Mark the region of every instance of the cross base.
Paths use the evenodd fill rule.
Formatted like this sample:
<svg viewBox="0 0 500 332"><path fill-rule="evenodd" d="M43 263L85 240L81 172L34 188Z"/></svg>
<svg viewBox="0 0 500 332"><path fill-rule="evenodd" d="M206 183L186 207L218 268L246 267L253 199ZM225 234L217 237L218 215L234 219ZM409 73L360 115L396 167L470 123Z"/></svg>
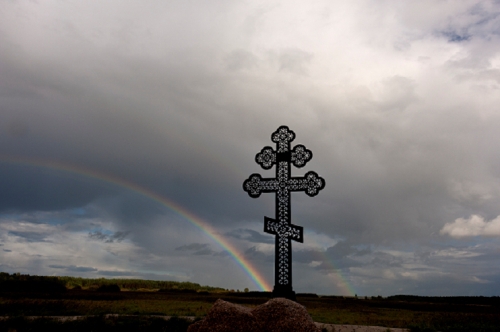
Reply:
<svg viewBox="0 0 500 332"><path fill-rule="evenodd" d="M283 286L275 285L273 291L273 298L278 298L278 297L283 298L290 299L288 300L296 301L296 294L293 290L291 286Z"/></svg>

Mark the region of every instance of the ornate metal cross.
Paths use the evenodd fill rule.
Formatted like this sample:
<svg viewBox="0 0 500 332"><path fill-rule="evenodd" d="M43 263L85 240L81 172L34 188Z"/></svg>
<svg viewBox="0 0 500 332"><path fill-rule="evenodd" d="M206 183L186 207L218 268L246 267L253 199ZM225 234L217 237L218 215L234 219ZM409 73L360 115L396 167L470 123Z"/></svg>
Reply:
<svg viewBox="0 0 500 332"><path fill-rule="evenodd" d="M295 133L286 126L281 126L271 136L272 141L278 145L275 152L272 147L266 146L256 155L255 160L263 169L271 169L276 163L276 178L262 178L260 174L252 174L243 184L243 189L253 198L259 197L261 193L276 192L275 208L276 220L265 216L264 232L276 235L275 244L275 284L273 292L273 297L284 297L295 301L295 293L292 287L292 260L291 239L303 243L303 227L291 224L291 191L305 191L308 196L315 196L325 185L325 181L315 171L309 171L302 177L291 177L291 164L301 169L312 157L312 152L301 145L297 145L291 150L290 143L295 139Z"/></svg>

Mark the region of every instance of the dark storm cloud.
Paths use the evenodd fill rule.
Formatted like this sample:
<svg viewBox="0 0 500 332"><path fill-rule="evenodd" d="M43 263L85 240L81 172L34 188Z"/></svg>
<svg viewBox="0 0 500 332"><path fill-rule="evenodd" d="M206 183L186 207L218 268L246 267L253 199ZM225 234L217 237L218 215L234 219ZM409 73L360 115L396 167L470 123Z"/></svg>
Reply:
<svg viewBox="0 0 500 332"><path fill-rule="evenodd" d="M15 163L3 163L0 157L0 188L4 188L0 191L0 211L21 211L25 212L32 211L54 211L71 208L85 206L97 198L108 195L115 195L117 192L117 188L74 174L49 169L45 167L39 167L35 165L26 165Z"/></svg>
<svg viewBox="0 0 500 332"><path fill-rule="evenodd" d="M364 265L369 261L373 261L372 250L365 248L360 249L344 241L341 241L333 246L326 249L314 249L296 250L293 254L293 260L301 263L308 264L315 263L314 268L318 270L331 271ZM363 260L358 259L363 256Z"/></svg>
<svg viewBox="0 0 500 332"><path fill-rule="evenodd" d="M175 248L176 251L185 251L190 252L194 255L199 256L203 256L208 255L213 256L224 257L228 255L228 253L226 252L222 252L214 251L209 244L203 243L192 243L192 244L180 246L180 247Z"/></svg>
<svg viewBox="0 0 500 332"><path fill-rule="evenodd" d="M465 33L461 34L459 34L455 32L444 32L443 35L447 37L449 42L462 42L470 40L471 36Z"/></svg>
<svg viewBox="0 0 500 332"><path fill-rule="evenodd" d="M49 265L50 268L61 269L66 269L66 266L58 265Z"/></svg>
<svg viewBox="0 0 500 332"><path fill-rule="evenodd" d="M47 240L48 234L38 233L39 232L21 231L10 231L9 234L10 235L22 238L23 241L30 242L50 242L50 240Z"/></svg>
<svg viewBox="0 0 500 332"><path fill-rule="evenodd" d="M63 269L68 272L94 272L98 271L98 269L91 267L78 266L72 265L68 266L54 265L49 265L50 268L59 269Z"/></svg>
<svg viewBox="0 0 500 332"><path fill-rule="evenodd" d="M209 244L203 243L192 243L188 245L185 245L175 248L175 250L180 251L191 251L206 250L209 246Z"/></svg>
<svg viewBox="0 0 500 332"><path fill-rule="evenodd" d="M89 238L98 240L102 241L106 243L120 242L124 240L126 236L131 232L127 231L120 231L110 234L105 234L101 231L95 231L93 232L89 232L88 237L89 235Z"/></svg>
<svg viewBox="0 0 500 332"><path fill-rule="evenodd" d="M208 248L206 249L204 249L196 251L193 252L193 255L203 256L204 255L212 255L217 254L214 251Z"/></svg>
<svg viewBox="0 0 500 332"><path fill-rule="evenodd" d="M253 261L274 262L274 255L267 254L259 250L256 246L253 246L247 249L246 249L244 253L245 257Z"/></svg>
<svg viewBox="0 0 500 332"><path fill-rule="evenodd" d="M108 236L98 231L93 232L89 233L89 238L105 241L105 243L108 238Z"/></svg>
<svg viewBox="0 0 500 332"><path fill-rule="evenodd" d="M242 240L245 240L249 242L256 243L265 243L272 244L276 243L272 236L249 229L236 229L224 234L227 236Z"/></svg>
<svg viewBox="0 0 500 332"><path fill-rule="evenodd" d="M333 246L327 248L325 254L331 259L336 259L348 256L360 256L369 254L373 251L368 248L359 248L350 243L346 241L340 241Z"/></svg>
<svg viewBox="0 0 500 332"><path fill-rule="evenodd" d="M403 259L399 257L395 257L392 255L385 253L377 253L373 259L369 262L369 265L375 267L391 268L398 267L402 267L402 265L404 261Z"/></svg>

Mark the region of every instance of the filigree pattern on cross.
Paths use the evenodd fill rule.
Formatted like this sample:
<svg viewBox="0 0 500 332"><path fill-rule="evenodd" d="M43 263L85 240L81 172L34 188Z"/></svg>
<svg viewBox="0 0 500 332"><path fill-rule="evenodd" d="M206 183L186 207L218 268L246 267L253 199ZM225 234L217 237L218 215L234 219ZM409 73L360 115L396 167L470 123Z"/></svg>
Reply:
<svg viewBox="0 0 500 332"><path fill-rule="evenodd" d="M262 193L276 193L275 203L276 215L275 219L265 217L264 232L276 235L275 288L273 292L275 296L282 296L294 299L294 294L292 286L291 240L303 242L303 228L292 224L290 217L291 206L290 201L291 192L298 191L303 191L309 196L315 196L325 187L325 181L315 171L308 171L303 177L291 177L291 164L299 168L304 167L312 158L312 152L303 145L296 145L292 150L289 145L295 138L295 133L286 126L280 126L271 136L271 140L276 143L276 150L268 146L264 147L255 157L255 161L265 169L270 169L276 165L276 178L262 178L260 174L252 174L243 184L243 188L251 197L256 198Z"/></svg>

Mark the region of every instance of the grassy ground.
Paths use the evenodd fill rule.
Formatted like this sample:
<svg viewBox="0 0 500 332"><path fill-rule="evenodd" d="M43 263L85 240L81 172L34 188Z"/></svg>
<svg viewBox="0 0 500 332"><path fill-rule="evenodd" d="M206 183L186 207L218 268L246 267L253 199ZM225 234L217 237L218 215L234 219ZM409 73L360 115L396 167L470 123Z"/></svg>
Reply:
<svg viewBox="0 0 500 332"><path fill-rule="evenodd" d="M451 297L449 303L419 303L381 299L377 300L337 299L330 300L324 299L302 301L315 321L334 324L370 325L391 327L410 328L414 331L500 331L500 302L495 305L456 304Z"/></svg>
<svg viewBox="0 0 500 332"><path fill-rule="evenodd" d="M136 326L135 330L150 331L176 331L173 327L165 330L165 319L143 318L148 315L183 316L203 317L218 298L251 307L264 303L270 298L268 294L222 293L185 293L176 291L168 292L124 292L106 293L88 290L70 290L65 292L55 293L0 293L0 316L18 317L9 320L11 325L17 320L17 331L31 331L34 323L18 318L28 316L50 316L91 315L95 316L79 322L58 323L46 321L38 321L38 325L56 324L48 329L54 331L64 330L100 330L96 328L87 328L92 325L103 327L103 331L124 331L126 327ZM419 299L357 299L350 298L303 297L298 296L298 302L305 306L315 321L333 324L370 325L410 328L414 331L500 331L500 298L483 304L465 300L459 303L453 299L435 301L431 298L426 302ZM144 317L128 318L124 317L106 321L101 317L106 314L139 315ZM178 319L177 324L183 332L189 323ZM0 330L8 331L7 321L2 321L0 325ZM68 324L65 329L61 325Z"/></svg>
<svg viewBox="0 0 500 332"><path fill-rule="evenodd" d="M0 321L0 331L10 332L15 331L20 332L43 331L57 332L61 331L86 332L90 331L97 332L120 332L124 331L165 332L185 332L192 322L185 319L174 317L167 320L161 318L151 317L117 317L105 318L101 316L89 317L72 321L67 321L63 322L48 318L28 319L21 317L17 317L2 321Z"/></svg>

